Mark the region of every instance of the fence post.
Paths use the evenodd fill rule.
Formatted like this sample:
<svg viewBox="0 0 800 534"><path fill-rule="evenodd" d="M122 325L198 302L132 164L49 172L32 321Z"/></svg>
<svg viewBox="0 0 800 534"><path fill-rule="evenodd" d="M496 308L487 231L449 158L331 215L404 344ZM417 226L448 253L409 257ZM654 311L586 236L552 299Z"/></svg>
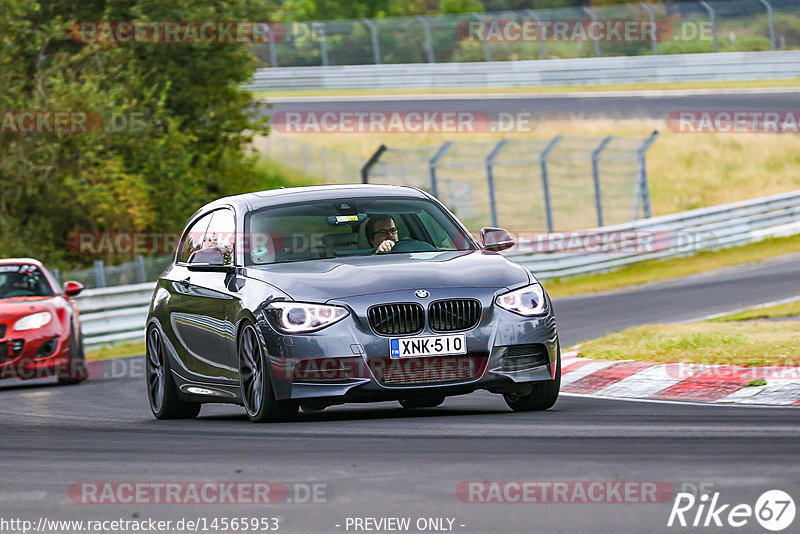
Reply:
<svg viewBox="0 0 800 534"><path fill-rule="evenodd" d="M426 51L429 63L435 63L435 60L433 44L432 32L429 21L424 17L420 15L417 15L416 18L423 26L424 30Z"/></svg>
<svg viewBox="0 0 800 534"><path fill-rule="evenodd" d="M552 139L540 155L540 163L542 179L542 183L545 205L547 224L549 233L553 233L553 225L548 177L547 168L547 159L550 153L561 139L564 136L558 135Z"/></svg>
<svg viewBox="0 0 800 534"><path fill-rule="evenodd" d="M266 24L266 29L269 41L268 43L269 49L271 67L277 67L279 66L278 62L277 47L276 39L274 35L273 31L269 24Z"/></svg>
<svg viewBox="0 0 800 534"><path fill-rule="evenodd" d="M329 66L327 43L324 25L324 23L316 22L311 23L312 28L315 32L317 34L320 45L322 60L322 66Z"/></svg>
<svg viewBox="0 0 800 534"><path fill-rule="evenodd" d="M539 46L539 58L543 60L546 56L546 40L541 38L538 42ZM530 9L526 9L525 12L529 17L535 21L541 26L541 18L536 14L534 10Z"/></svg>
<svg viewBox="0 0 800 534"><path fill-rule="evenodd" d="M583 11L588 14L592 22L597 22L597 18L594 12L588 7L583 7ZM600 48L599 41L595 40L594 43L594 48L596 57L601 57L601 52Z"/></svg>
<svg viewBox="0 0 800 534"><path fill-rule="evenodd" d="M642 201L643 211L644 218L651 218L651 210L649 192L649 187L646 170L646 164L645 153L655 141L659 133L658 131L653 131L651 135L646 139L642 145L637 151L638 169L637 192L635 196L634 203L633 220L638 220L638 202L640 197Z"/></svg>
<svg viewBox="0 0 800 534"><path fill-rule="evenodd" d="M106 282L105 275L104 264L102 260L95 260L94 265L95 285L99 288L106 287Z"/></svg>
<svg viewBox="0 0 800 534"><path fill-rule="evenodd" d="M773 9L770 3L766 0L760 0L761 3L766 7L767 11L769 32L770 34L770 39L772 50L775 50L777 46L776 34L775 30L774 17Z"/></svg>
<svg viewBox="0 0 800 534"><path fill-rule="evenodd" d="M370 33L371 43L373 51L374 64L381 64L381 60L379 42L377 32L377 28L374 23L370 20L366 18L362 18L362 23L369 29Z"/></svg>
<svg viewBox="0 0 800 534"><path fill-rule="evenodd" d="M136 255L134 259L136 273L138 282L143 283L147 281L145 267L144 262L144 258L140 255Z"/></svg>
<svg viewBox="0 0 800 534"><path fill-rule="evenodd" d="M492 60L490 45L488 41L484 40L481 42L485 60L487 62L491 62ZM473 18L478 21L482 21L483 19L482 15L478 13L472 13Z"/></svg>
<svg viewBox="0 0 800 534"><path fill-rule="evenodd" d="M704 0L700 0L699 4L700 3L703 8L705 8L708 13L710 18L712 38L712 51L717 53L718 49L716 26L716 17L715 10Z"/></svg>
<svg viewBox="0 0 800 534"><path fill-rule="evenodd" d="M507 139L501 139L486 158L487 179L488 183L492 225L496 227L499 226L498 221L498 216L496 202L495 188L493 171L494 161L497 156L507 142Z"/></svg>
<svg viewBox="0 0 800 534"><path fill-rule="evenodd" d="M452 141L446 141L436 152L429 162L430 175L431 181L431 189L433 196L439 198L438 191L438 185L436 173L437 165L439 161L445 154L452 144Z"/></svg>
<svg viewBox="0 0 800 534"><path fill-rule="evenodd" d="M362 167L361 172L362 183L366 184L369 183L369 173L371 169L378 161L383 153L387 150L387 145L381 144L376 151L367 161Z"/></svg>
<svg viewBox="0 0 800 534"><path fill-rule="evenodd" d="M655 11L648 5L644 2L640 2L640 6L648 13L652 27L652 51L654 55L659 55L659 50L656 24L655 15Z"/></svg>
<svg viewBox="0 0 800 534"><path fill-rule="evenodd" d="M613 138L613 136L607 136L593 152L591 156L596 208L598 223L598 227L602 227L604 225L603 220L602 201L599 177L599 156Z"/></svg>

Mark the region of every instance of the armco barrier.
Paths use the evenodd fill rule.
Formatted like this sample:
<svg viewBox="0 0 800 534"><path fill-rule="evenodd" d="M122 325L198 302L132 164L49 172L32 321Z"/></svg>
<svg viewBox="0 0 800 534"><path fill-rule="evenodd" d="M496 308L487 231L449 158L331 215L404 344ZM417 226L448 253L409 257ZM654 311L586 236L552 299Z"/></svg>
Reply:
<svg viewBox="0 0 800 534"><path fill-rule="evenodd" d="M598 233L620 235L626 232L654 232L650 235L661 236L662 241L654 243L653 252L628 253L610 252L604 253L567 252L523 254L507 254L511 259L523 265L543 280L568 276L601 272L646 260L682 256L698 251L740 245L772 237L800 234L800 190L756 199L661 216L590 230L584 233Z"/></svg>
<svg viewBox="0 0 800 534"><path fill-rule="evenodd" d="M630 56L493 62L396 64L313 67L283 67L258 69L253 80L246 86L252 90L359 88L368 89L423 89L457 87L494 88L518 86L611 84L619 83L760 80L797 78L800 74L800 51L767 51L647 56Z"/></svg>
<svg viewBox="0 0 800 534"><path fill-rule="evenodd" d="M155 286L154 282L115 287L84 290L76 299L81 315L82 330L84 337L84 345L87 350L122 342L140 341L144 339L145 320Z"/></svg>
<svg viewBox="0 0 800 534"><path fill-rule="evenodd" d="M761 240L768 237L800 234L800 190L762 198L661 216L585 231L591 233L653 232L663 238L659 250L635 254L570 252L523 254L509 253L508 257L528 268L541 280L606 271L644 260L679 256L693 252L744 244ZM146 283L119 287L85 290L77 299L81 315L86 348L90 349L119 342L143 340L146 316L155 283ZM685 246L672 246L675 236L689 236L692 242Z"/></svg>

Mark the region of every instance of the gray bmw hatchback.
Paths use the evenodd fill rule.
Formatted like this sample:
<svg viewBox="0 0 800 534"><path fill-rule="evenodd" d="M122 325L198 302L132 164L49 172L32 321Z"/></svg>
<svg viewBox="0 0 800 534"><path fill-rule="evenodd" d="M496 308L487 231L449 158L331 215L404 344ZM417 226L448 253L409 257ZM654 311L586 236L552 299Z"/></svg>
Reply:
<svg viewBox="0 0 800 534"><path fill-rule="evenodd" d="M315 412L333 404L398 400L404 408L436 407L448 397L483 389L502 395L512 411L546 410L555 404L560 388L560 351L555 318L547 292L527 270L498 253L515 245L511 234L500 228L482 228L480 244L439 200L421 190L405 186L345 185L278 189L219 199L196 211L184 229L172 263L159 278L149 310L146 334L146 374L148 399L156 419L197 417L203 403L230 403L242 405L253 422L286 420L302 409Z"/></svg>

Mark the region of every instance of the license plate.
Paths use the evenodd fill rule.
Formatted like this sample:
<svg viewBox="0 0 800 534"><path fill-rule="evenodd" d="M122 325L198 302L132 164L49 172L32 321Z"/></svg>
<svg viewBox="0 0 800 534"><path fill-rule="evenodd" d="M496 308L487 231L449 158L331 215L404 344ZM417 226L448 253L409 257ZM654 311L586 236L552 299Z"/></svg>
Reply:
<svg viewBox="0 0 800 534"><path fill-rule="evenodd" d="M453 335L431 336L425 336L401 338L394 338L390 339L390 357L395 358L448 355L458 355L467 353L466 346L466 334L455 334Z"/></svg>

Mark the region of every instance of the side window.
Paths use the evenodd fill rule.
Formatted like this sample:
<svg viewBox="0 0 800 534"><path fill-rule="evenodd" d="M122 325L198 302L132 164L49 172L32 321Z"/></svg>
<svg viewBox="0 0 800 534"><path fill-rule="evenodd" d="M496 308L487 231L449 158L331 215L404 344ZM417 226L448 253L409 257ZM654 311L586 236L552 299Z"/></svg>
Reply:
<svg viewBox="0 0 800 534"><path fill-rule="evenodd" d="M227 209L216 210L212 213L213 217L206 231L203 243L203 248L210 248L215 247L219 248L223 255L225 265L232 265L234 261L235 231L235 220L233 212Z"/></svg>
<svg viewBox="0 0 800 534"><path fill-rule="evenodd" d="M213 212L202 217L189 227L182 237L180 252L178 256L178 262L184 263L188 262L191 254L203 248L203 242L206 231L212 218Z"/></svg>

